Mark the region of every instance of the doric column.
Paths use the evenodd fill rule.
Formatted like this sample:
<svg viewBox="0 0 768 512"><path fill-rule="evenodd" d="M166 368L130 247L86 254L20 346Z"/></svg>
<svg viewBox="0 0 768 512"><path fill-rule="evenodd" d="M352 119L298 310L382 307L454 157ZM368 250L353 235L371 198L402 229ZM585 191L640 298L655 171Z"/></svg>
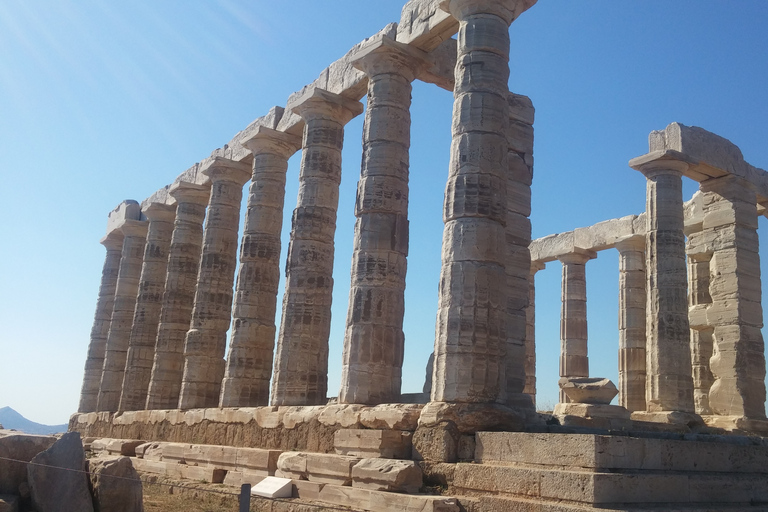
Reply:
<svg viewBox="0 0 768 512"><path fill-rule="evenodd" d="M693 390L691 370L690 338L687 301L687 276L685 256L682 187L682 174L688 164L665 152L657 152L633 160L630 165L644 174L647 179L646 211L647 221L646 263L647 285L646 361L646 412L658 413L670 420L674 420L670 413L694 413ZM681 421L687 421L683 415Z"/></svg>
<svg viewBox="0 0 768 512"><path fill-rule="evenodd" d="M78 411L83 413L96 411L104 359L107 338L109 331L113 310L118 273L120 266L124 234L119 230L114 230L101 240L107 251L103 267L101 282L85 367L84 376Z"/></svg>
<svg viewBox="0 0 768 512"><path fill-rule="evenodd" d="M292 110L305 120L298 201L293 214L291 237L286 268L286 284L281 325L277 348L271 403L275 405L306 405L325 404L327 396L327 367L333 281L334 240L341 170L341 152L343 144L344 125L363 110L359 102L312 87Z"/></svg>
<svg viewBox="0 0 768 512"><path fill-rule="evenodd" d="M280 271L279 266L287 161L301 146L301 137L259 126L253 137L243 143L254 155L252 175L240 252L239 270L235 292L232 329L226 369L221 391L220 407L248 407L268 404L275 339L275 318Z"/></svg>
<svg viewBox="0 0 768 512"><path fill-rule="evenodd" d="M560 369L560 377L589 377L588 350L586 276L586 262L596 257L595 253L590 251L583 251L562 256L558 258L562 265L561 312L560 334L561 338ZM569 401L561 388L559 400L562 404Z"/></svg>
<svg viewBox="0 0 768 512"><path fill-rule="evenodd" d="M349 304L344 342L343 361L339 403L374 404L399 402L404 344L403 324L405 283L408 247L408 197L411 83L417 70L425 61L421 52L382 36L352 57L354 66L368 75L368 103L363 132L363 159L355 209L356 218Z"/></svg>
<svg viewBox="0 0 768 512"><path fill-rule="evenodd" d="M535 276L538 271L543 270L547 265L543 262L532 262L530 271L529 282L528 304L525 309L526 322L525 345L525 385L523 393L529 395L535 405L536 391L536 354L535 331Z"/></svg>
<svg viewBox="0 0 768 512"><path fill-rule="evenodd" d="M97 411L117 411L120 399L128 347L132 327L142 265L148 225L147 221L126 220L120 228L124 236L120 265L115 292L114 305L106 347L97 407Z"/></svg>
<svg viewBox="0 0 768 512"><path fill-rule="evenodd" d="M118 410L123 411L141 410L145 408L147 394L154 357L154 352L166 278L168 261L168 250L170 246L176 207L158 203L151 203L142 210L149 222L139 287L127 355L125 371L122 387L122 393Z"/></svg>
<svg viewBox="0 0 768 512"><path fill-rule="evenodd" d="M184 346L184 369L178 408L185 409L216 407L218 404L225 363L226 335L231 318L234 278L237 256L239 220L243 185L251 178L251 167L246 164L215 156L202 172L211 179L211 192L203 238L203 243L191 322Z"/></svg>
<svg viewBox="0 0 768 512"><path fill-rule="evenodd" d="M646 301L645 236L637 235L621 241L615 246L619 253L619 405L630 411L645 411L646 355Z"/></svg>
<svg viewBox="0 0 768 512"><path fill-rule="evenodd" d="M508 149L507 131L509 127L508 90L509 25L525 7L525 3L512 0L493 2L474 0L450 0L445 5L459 22L450 168L445 196L441 278L436 330L434 375L432 397L433 402L505 402L507 397L507 279L505 265L508 254L506 245ZM528 292L527 279L521 279L517 291L525 297Z"/></svg>
<svg viewBox="0 0 768 512"><path fill-rule="evenodd" d="M155 346L154 357L146 404L146 409L175 409L178 405L184 365L183 349L192 314L203 236L203 223L210 194L210 185L199 185L186 182L177 182L170 187L169 194L176 200L176 214L168 257L167 273Z"/></svg>
<svg viewBox="0 0 768 512"><path fill-rule="evenodd" d="M714 345L710 365L714 381L709 392L709 404L713 414L764 420L766 395L765 378L766 373L763 336L760 330L763 326L758 228L755 192L743 180L730 176L701 182L701 189L704 194L704 209L703 231L706 238L715 241L709 272L711 277L709 288L712 303L707 309L708 324L714 329Z"/></svg>
<svg viewBox="0 0 768 512"><path fill-rule="evenodd" d="M687 245L689 293L689 320L691 337L690 341L695 412L701 415L711 415L712 411L709 405L709 393L714 381L710 367L710 360L713 354L714 342L714 328L707 322L707 309L712 305L712 298L710 294L710 261L712 257L711 247L696 247L698 241L704 239L703 232L690 234Z"/></svg>

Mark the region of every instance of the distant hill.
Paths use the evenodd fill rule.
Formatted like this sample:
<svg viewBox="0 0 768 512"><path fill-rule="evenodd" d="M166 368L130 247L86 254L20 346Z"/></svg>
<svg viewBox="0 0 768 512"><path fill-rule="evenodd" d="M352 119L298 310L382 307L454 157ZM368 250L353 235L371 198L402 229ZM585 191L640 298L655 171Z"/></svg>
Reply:
<svg viewBox="0 0 768 512"><path fill-rule="evenodd" d="M6 429L13 429L31 434L50 434L67 432L68 424L54 425L46 425L34 422L27 419L10 407L4 407L0 409L0 423Z"/></svg>

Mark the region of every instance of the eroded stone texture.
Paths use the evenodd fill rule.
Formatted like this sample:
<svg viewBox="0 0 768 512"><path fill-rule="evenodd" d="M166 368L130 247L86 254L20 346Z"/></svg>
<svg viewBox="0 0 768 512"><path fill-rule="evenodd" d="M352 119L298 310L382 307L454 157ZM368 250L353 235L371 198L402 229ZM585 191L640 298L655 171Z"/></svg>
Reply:
<svg viewBox="0 0 768 512"><path fill-rule="evenodd" d="M707 322L713 329L713 354L709 362L714 381L709 392L709 404L714 414L761 419L766 419L764 405L766 400L764 343L761 331L763 324L757 215L755 194L747 183L736 177L725 177L702 182L701 189L704 194L704 218L702 234L714 248L709 270L711 278L709 288L712 303L706 310Z"/></svg>
<svg viewBox="0 0 768 512"><path fill-rule="evenodd" d="M221 407L238 407L268 405L276 329L275 321L279 276L279 264L287 161L302 145L299 137L259 126L251 138L242 142L254 155L252 175L240 252L240 261L234 301L232 330L225 374L219 403Z"/></svg>
<svg viewBox="0 0 768 512"><path fill-rule="evenodd" d="M703 238L700 231L688 235L687 247L689 287L689 322L690 326L693 387L695 410L696 414L713 414L709 404L709 391L714 381L710 367L710 359L713 353L713 344L714 328L707 323L706 310L713 301L709 291L710 281L710 261L712 257L711 248L701 243Z"/></svg>
<svg viewBox="0 0 768 512"><path fill-rule="evenodd" d="M630 411L645 411L646 353L646 286L645 255L645 236L632 236L616 244L619 255L619 404Z"/></svg>
<svg viewBox="0 0 768 512"><path fill-rule="evenodd" d="M199 185L181 181L170 187L169 194L176 200L176 214L168 257L167 273L157 334L151 378L148 389L146 405L146 409L172 409L177 407L179 398L184 365L183 353L185 336L189 328L193 306L203 237L203 222L210 193L210 185Z"/></svg>
<svg viewBox="0 0 768 512"><path fill-rule="evenodd" d="M124 234L118 230L114 230L101 240L107 251L103 268L101 282L85 367L78 412L91 412L96 410L106 347L106 343L110 327L114 304L115 292L120 264Z"/></svg>
<svg viewBox="0 0 768 512"><path fill-rule="evenodd" d="M145 408L153 361L168 264L168 251L170 246L175 214L175 206L152 203L142 210L149 222L141 276L128 349L121 397L118 410L140 410Z"/></svg>
<svg viewBox="0 0 768 512"><path fill-rule="evenodd" d="M586 262L596 257L595 253L588 251L562 256L558 259L562 262L561 314L560 332L561 336L560 371L560 378L589 377L588 350L587 310L586 281ZM561 388L559 399L561 403L567 403L569 399Z"/></svg>
<svg viewBox="0 0 768 512"><path fill-rule="evenodd" d="M334 240L341 173L341 151L343 144L343 126L352 118L362 112L361 103L312 87L294 107L294 112L302 117L305 121L298 202L292 218L292 229L286 268L286 284L281 325L276 354L272 399L272 405L308 405L325 403L327 392L327 367L333 281Z"/></svg>
<svg viewBox="0 0 768 512"><path fill-rule="evenodd" d="M529 279L529 290L528 305L525 309L526 319L525 344L525 386L522 392L530 396L535 406L536 392L536 353L535 330L535 275L539 270L543 270L547 264L532 261Z"/></svg>
<svg viewBox="0 0 768 512"><path fill-rule="evenodd" d="M187 333L184 348L184 370L178 408L185 409L214 407L218 404L225 363L226 335L231 317L234 277L237 255L238 231L243 184L251 177L250 165L217 157L213 159L203 173L210 177L212 186L204 232L202 249L190 329Z"/></svg>
<svg viewBox="0 0 768 512"><path fill-rule="evenodd" d="M116 285L113 311L107 341L97 406L98 411L116 411L119 406L128 347L130 338L138 292L148 225L147 221L126 220L120 229L124 235L120 267Z"/></svg>
<svg viewBox="0 0 768 512"><path fill-rule="evenodd" d="M355 210L356 218L349 304L344 342L340 403L376 404L398 402L401 390L401 372L404 348L403 319L405 307L404 295L408 247L408 180L409 168L411 84L419 67L425 65L425 55L385 37L380 37L362 50L352 62L369 76L368 103L363 132L363 157Z"/></svg>

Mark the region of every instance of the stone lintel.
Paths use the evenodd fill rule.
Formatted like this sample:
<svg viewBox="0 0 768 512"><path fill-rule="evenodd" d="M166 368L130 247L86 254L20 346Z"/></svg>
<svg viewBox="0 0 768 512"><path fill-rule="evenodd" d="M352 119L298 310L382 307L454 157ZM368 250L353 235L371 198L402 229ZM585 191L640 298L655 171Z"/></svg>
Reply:
<svg viewBox="0 0 768 512"><path fill-rule="evenodd" d="M201 167L201 173L207 176L214 182L220 180L229 181L241 184L245 184L251 177L251 165L245 162L240 162L216 156L208 159L204 161Z"/></svg>
<svg viewBox="0 0 768 512"><path fill-rule="evenodd" d="M169 195L173 198L175 203L182 202L191 202L199 204L207 204L210 194L210 182L204 185L183 181L173 183L169 189Z"/></svg>
<svg viewBox="0 0 768 512"><path fill-rule="evenodd" d="M142 208L142 212L147 219L151 221L161 221L174 222L176 206L162 203L157 203L153 202L148 204Z"/></svg>
<svg viewBox="0 0 768 512"><path fill-rule="evenodd" d="M413 81L419 69L426 68L432 64L426 53L402 43L400 43L384 34L378 34L357 52L350 56L350 63L356 68L364 72L369 76L387 73L397 73L406 77L409 81Z"/></svg>
<svg viewBox="0 0 768 512"><path fill-rule="evenodd" d="M262 126L258 126L249 133L249 137L241 141L242 145L254 154L269 153L275 153L287 159L299 150L302 142L301 137L274 129Z"/></svg>
<svg viewBox="0 0 768 512"><path fill-rule="evenodd" d="M509 25L523 13L535 4L537 0L442 0L439 5L441 9L452 14L459 21L466 19L467 17L479 14L488 14L495 15L501 18Z"/></svg>
<svg viewBox="0 0 768 512"><path fill-rule="evenodd" d="M664 173L676 172L700 182L698 173L690 174L687 172L696 162L682 152L667 149L652 151L644 155L632 159L628 162L630 167L641 172L647 177L652 176L661 172Z"/></svg>
<svg viewBox="0 0 768 512"><path fill-rule="evenodd" d="M308 89L296 101L291 111L306 120L312 118L328 118L344 124L363 112L364 106L359 102L314 86Z"/></svg>

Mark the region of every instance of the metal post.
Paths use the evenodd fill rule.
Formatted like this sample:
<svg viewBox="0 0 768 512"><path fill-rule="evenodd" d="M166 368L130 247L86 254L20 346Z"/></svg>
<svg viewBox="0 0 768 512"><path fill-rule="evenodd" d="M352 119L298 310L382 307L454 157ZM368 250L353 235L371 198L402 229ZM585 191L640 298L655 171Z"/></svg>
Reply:
<svg viewBox="0 0 768 512"><path fill-rule="evenodd" d="M251 484L246 483L241 485L241 489L239 497L239 512L249 512L250 510Z"/></svg>

